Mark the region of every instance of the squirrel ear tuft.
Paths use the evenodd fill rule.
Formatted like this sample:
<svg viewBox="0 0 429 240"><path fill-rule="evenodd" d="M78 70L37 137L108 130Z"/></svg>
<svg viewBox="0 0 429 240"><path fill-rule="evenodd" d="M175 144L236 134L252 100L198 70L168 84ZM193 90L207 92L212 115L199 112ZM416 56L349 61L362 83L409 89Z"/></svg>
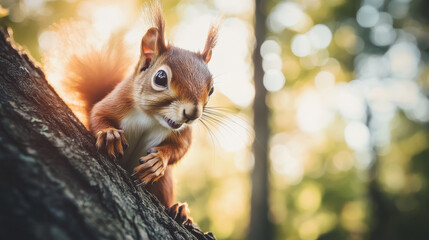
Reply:
<svg viewBox="0 0 429 240"><path fill-rule="evenodd" d="M160 5L156 4L152 9L154 13L153 12L152 18L152 22L154 26L147 30L146 34L143 37L141 43L141 57L145 56L147 58L151 59L155 56L161 54L167 50L167 46L165 42L165 22Z"/></svg>
<svg viewBox="0 0 429 240"><path fill-rule="evenodd" d="M161 53L166 51L167 49L167 47L165 39L165 21L163 15L162 10L160 5L158 5L156 9L155 20L155 24L158 31L157 48L158 52Z"/></svg>
<svg viewBox="0 0 429 240"><path fill-rule="evenodd" d="M212 54L212 50L215 46L217 42L218 35L218 31L219 27L214 25L213 24L210 28L206 41L205 45L204 50L200 53L206 63L207 63L210 61Z"/></svg>

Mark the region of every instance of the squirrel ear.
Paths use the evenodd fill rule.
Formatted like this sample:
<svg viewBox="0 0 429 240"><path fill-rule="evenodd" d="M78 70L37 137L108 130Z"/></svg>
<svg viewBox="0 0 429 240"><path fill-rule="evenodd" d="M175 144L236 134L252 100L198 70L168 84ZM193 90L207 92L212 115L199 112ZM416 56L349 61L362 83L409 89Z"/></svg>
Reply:
<svg viewBox="0 0 429 240"><path fill-rule="evenodd" d="M163 35L163 34L158 28L154 27L151 27L146 33L143 37L141 41L141 53L142 57L143 55L147 58L152 58L153 54L158 55L165 51L167 49Z"/></svg>
<svg viewBox="0 0 429 240"><path fill-rule="evenodd" d="M168 47L165 42L165 22L163 17L161 8L159 5L155 5L154 10L152 9L155 12L153 16L153 22L155 26L148 29L146 33L143 37L141 43L141 57L145 56L147 58L152 59L154 55L156 56L166 51Z"/></svg>
<svg viewBox="0 0 429 240"><path fill-rule="evenodd" d="M215 46L217 41L218 35L218 27L214 25L213 24L210 28L206 41L205 45L204 50L200 53L206 63L207 63L210 61L212 54L212 50Z"/></svg>
<svg viewBox="0 0 429 240"><path fill-rule="evenodd" d="M149 29L143 37L141 41L141 54L142 58L144 56L149 59L151 59L153 54L155 53L157 49L156 49L158 34L158 30L154 27L153 27Z"/></svg>

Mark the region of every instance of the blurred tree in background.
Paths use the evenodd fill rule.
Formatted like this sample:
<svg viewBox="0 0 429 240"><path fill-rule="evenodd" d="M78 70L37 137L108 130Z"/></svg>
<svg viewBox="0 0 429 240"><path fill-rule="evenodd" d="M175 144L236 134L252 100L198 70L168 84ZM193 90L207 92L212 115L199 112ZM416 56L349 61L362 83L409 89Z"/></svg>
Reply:
<svg viewBox="0 0 429 240"><path fill-rule="evenodd" d="M179 200L188 202L195 220L204 229L212 231L220 239L246 239L251 221L252 229L262 225L263 218L251 218L251 187L261 183L255 175L251 178L251 169L260 170L258 160L266 165L268 218L272 226L272 239L429 239L429 233L429 134L428 130L429 114L429 56L429 2L424 0L271 0L255 2L251 0L164 0L163 4L167 22L167 32L170 40L179 46L193 50L201 49L209 24L222 14L224 21L219 41L210 64L215 80L215 93L210 105L229 109L225 117L206 122L209 131L201 124L196 126L194 146L189 154L177 167ZM8 15L0 19L0 23L11 26L16 40L29 50L35 59L42 62L41 56L55 43L55 34L50 27L53 23L72 18L94 25L99 34L108 36L117 31L122 31L130 48L138 54L138 42L145 29L139 16L144 1L24 0L0 0L0 5L9 11ZM256 106L268 106L263 116L258 115L254 120L267 118L266 140L250 126L253 116L253 99ZM265 24L261 45L252 57L252 51L257 44L254 35L255 10L262 14L256 24ZM252 140L256 146L266 146L268 150L252 153ZM252 61L261 56L262 68ZM255 70L255 84L253 84L253 66ZM261 91L268 95L260 98Z"/></svg>

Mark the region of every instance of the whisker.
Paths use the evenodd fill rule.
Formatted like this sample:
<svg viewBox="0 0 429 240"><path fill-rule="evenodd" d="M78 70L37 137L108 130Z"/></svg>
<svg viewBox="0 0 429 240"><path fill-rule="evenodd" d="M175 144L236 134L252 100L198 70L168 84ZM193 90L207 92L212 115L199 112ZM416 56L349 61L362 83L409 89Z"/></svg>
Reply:
<svg viewBox="0 0 429 240"><path fill-rule="evenodd" d="M211 119L203 117L200 119L207 125L205 126L211 127L215 127L219 125L219 124L215 122ZM225 137L223 133L218 131L218 132L215 133L211 130L210 130L217 141L218 143L219 141L217 137L217 134L220 134L222 138L226 138Z"/></svg>
<svg viewBox="0 0 429 240"><path fill-rule="evenodd" d="M232 112L231 109L224 107L220 107L206 106L205 108L207 109L220 110L228 112Z"/></svg>
<svg viewBox="0 0 429 240"><path fill-rule="evenodd" d="M239 127L243 129L250 138L253 138L254 135L253 130L247 122L246 120L238 116L230 114L226 114L213 109L211 110L207 110L203 111L203 115L211 118L218 123L221 127L229 129L233 132L237 134L236 129L235 127ZM225 123L225 120L228 120L229 125ZM232 124L233 126L230 125Z"/></svg>
<svg viewBox="0 0 429 240"><path fill-rule="evenodd" d="M239 132L236 131L236 129L232 128L230 125L226 124L220 120L215 118L212 118L208 116L205 116L204 119L207 123L211 123L212 125L217 126L221 128L225 129L231 132L232 132L238 136L240 136ZM217 134L219 134L223 137L221 138L227 139L227 136L225 136L225 132L223 131L218 131Z"/></svg>
<svg viewBox="0 0 429 240"><path fill-rule="evenodd" d="M213 157L215 160L216 156L216 149L215 140L214 140L216 137L212 131L206 123L200 118L199 120L198 118L199 121L205 128L209 134L213 148Z"/></svg>
<svg viewBox="0 0 429 240"><path fill-rule="evenodd" d="M232 116L233 116L238 119L239 119L247 124L248 124L246 119L243 118L234 114L230 109L221 107L205 107L208 109L204 109L204 111L209 113L216 114L224 116L228 118L230 114Z"/></svg>
<svg viewBox="0 0 429 240"><path fill-rule="evenodd" d="M212 116L206 114L202 116L204 118L208 120L210 120L215 123L219 125L220 126L233 130L235 130L230 127L232 126L230 126L223 121L221 120L223 119L218 119Z"/></svg>

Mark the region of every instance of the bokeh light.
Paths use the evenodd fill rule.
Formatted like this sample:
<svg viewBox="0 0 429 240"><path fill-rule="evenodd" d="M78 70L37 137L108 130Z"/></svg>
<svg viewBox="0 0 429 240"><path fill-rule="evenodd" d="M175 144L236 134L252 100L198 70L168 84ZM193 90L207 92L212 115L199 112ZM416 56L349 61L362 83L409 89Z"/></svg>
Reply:
<svg viewBox="0 0 429 240"><path fill-rule="evenodd" d="M363 27L367 28L375 26L379 19L379 14L376 8L372 6L368 5L364 5L358 10L356 18L358 23Z"/></svg>
<svg viewBox="0 0 429 240"><path fill-rule="evenodd" d="M264 102L268 107L269 141L268 145L269 219L273 225L274 239L300 240L331 239L426 239L429 234L425 225L429 220L429 215L424 206L429 200L427 159L429 155L429 135L427 129L429 114L428 16L425 11L429 6L424 0L363 0L357 1L335 0L266 0L266 17L261 24L266 26L266 37L258 53L262 58L262 82L267 94ZM255 98L253 51L255 46L254 9L261 6L250 0L164 0L163 4L167 22L167 38L174 45L193 51L202 50L208 29L211 23L222 22L218 42L209 65L214 78L214 93L207 106L217 109L215 119L195 125L193 147L176 168L178 184L178 200L188 202L194 219L203 230L212 231L218 239L246 239L250 220L251 173L257 160L252 152L252 145L265 144L254 135L253 116L259 112L252 105ZM0 20L13 27L17 40L38 60L51 53L61 37L50 25L64 19L72 18L86 23L94 31L81 32L94 47L118 33L124 37L130 56L138 58L139 44L148 24L144 16L144 4L138 0L122 1L117 0L19 1L4 0L0 4L9 14ZM61 79L63 72L45 69L51 83ZM69 50L82 55L86 47ZM385 223L384 230L378 227ZM420 219L414 222L406 219Z"/></svg>

